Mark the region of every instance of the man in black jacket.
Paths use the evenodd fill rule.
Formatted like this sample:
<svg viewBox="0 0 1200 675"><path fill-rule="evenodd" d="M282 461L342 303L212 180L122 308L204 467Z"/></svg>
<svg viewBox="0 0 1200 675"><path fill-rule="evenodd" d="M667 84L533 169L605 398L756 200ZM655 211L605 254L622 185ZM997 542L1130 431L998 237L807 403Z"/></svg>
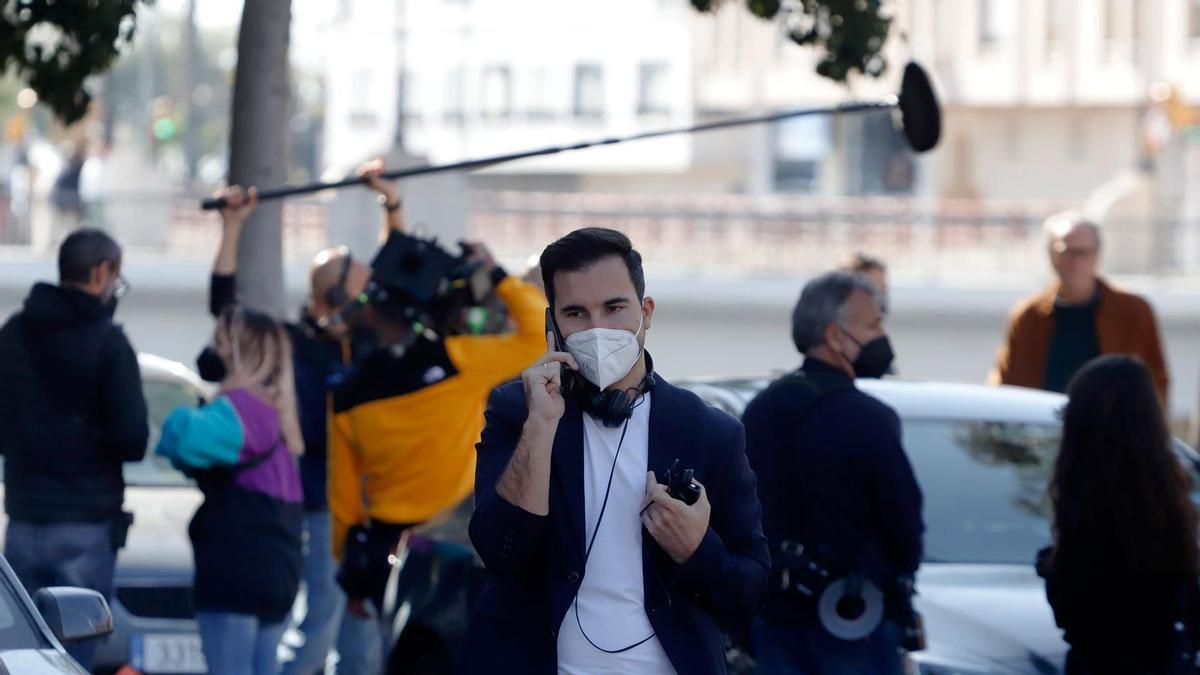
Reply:
<svg viewBox="0 0 1200 675"><path fill-rule="evenodd" d="M631 673L705 675L726 672L721 625L734 626L752 617L765 595L769 561L753 474L746 460L743 429L737 421L656 375L643 344L654 315L655 301L646 295L640 256L623 233L591 227L570 234L546 248L540 263L561 347L554 331L547 331L548 353L517 380L493 390L478 451L475 512L469 528L471 539L491 575L477 602L464 655L467 672L538 674ZM694 504L674 498L663 483L677 459L680 469L695 470Z"/></svg>
<svg viewBox="0 0 1200 675"><path fill-rule="evenodd" d="M124 494L123 463L142 460L148 443L147 411L136 354L120 327L112 319L118 300L128 288L121 274L121 249L113 239L99 230L81 229L68 236L59 250L60 285L35 284L21 311L13 315L0 330L0 448L5 460L5 506L10 519L4 552L14 570L30 592L46 586L81 586L111 597L115 560L131 520L122 510ZM86 667L90 667L94 643L73 646L70 652Z"/></svg>
<svg viewBox="0 0 1200 675"><path fill-rule="evenodd" d="M899 675L902 625L908 620L907 578L917 570L922 554L921 494L902 446L900 420L893 410L855 387L855 377L876 378L888 372L893 354L883 325L884 313L878 291L865 276L833 272L809 283L793 312L793 340L806 359L801 369L776 381L748 405L743 416L751 465L760 477L765 529L773 555L772 589L756 643L758 663L766 672L822 675L860 673ZM837 579L858 579L868 591L840 593L838 585L822 586ZM805 574L811 561L830 572L828 580L810 580ZM839 598L835 617L818 609L826 600ZM869 586L882 590L883 602L871 602ZM867 606L883 608L877 624ZM854 631L847 624L865 627Z"/></svg>

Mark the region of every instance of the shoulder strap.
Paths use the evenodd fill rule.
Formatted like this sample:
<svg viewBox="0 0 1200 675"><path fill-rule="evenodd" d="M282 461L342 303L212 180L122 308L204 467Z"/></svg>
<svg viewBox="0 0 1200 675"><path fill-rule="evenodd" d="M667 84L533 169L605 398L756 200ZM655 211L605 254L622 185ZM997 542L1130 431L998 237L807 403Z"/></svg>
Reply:
<svg viewBox="0 0 1200 675"><path fill-rule="evenodd" d="M801 368L780 378L772 386L787 389L799 395L799 405L791 410L794 419L800 419L817 402L827 395L839 391L853 389L852 385L823 386L805 373Z"/></svg>
<svg viewBox="0 0 1200 675"><path fill-rule="evenodd" d="M783 389L788 393L794 395L794 399L790 399L787 414L786 428L788 437L793 440L798 437L801 422L805 420L812 407L827 395L840 391L854 389L852 384L847 385L837 384L824 386L806 373L803 369L798 369L776 380L770 387ZM786 453L779 468L786 475L793 476L798 475L793 453ZM803 522L803 515L800 500L792 500L788 507L790 522L794 524ZM802 540L802 533L797 531L788 533L797 540Z"/></svg>
<svg viewBox="0 0 1200 675"><path fill-rule="evenodd" d="M281 432L272 447L267 451L253 458L248 461L231 468L231 472L235 475L241 474L263 464L274 456L286 442Z"/></svg>
<svg viewBox="0 0 1200 675"><path fill-rule="evenodd" d="M231 486L235 478L248 471L260 466L272 458L285 443L284 437L280 433L271 449L243 463L230 467L217 467L188 471L187 474L196 481L201 490L207 493L225 489Z"/></svg>

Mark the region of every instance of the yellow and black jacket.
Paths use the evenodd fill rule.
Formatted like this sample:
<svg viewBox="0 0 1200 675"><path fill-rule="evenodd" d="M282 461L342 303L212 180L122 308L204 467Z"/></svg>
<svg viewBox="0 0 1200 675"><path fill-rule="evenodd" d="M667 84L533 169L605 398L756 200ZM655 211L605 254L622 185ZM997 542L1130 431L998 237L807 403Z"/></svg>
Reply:
<svg viewBox="0 0 1200 675"><path fill-rule="evenodd" d="M421 523L460 502L473 491L477 443L483 427L486 402L492 388L516 376L545 351L544 316L546 300L537 288L511 275L500 282L495 292L506 304L517 329L508 335L421 337L398 356L388 349L378 349L349 377L334 398L329 443L329 503L333 521L332 537L335 556L340 560L348 528L371 519L396 524Z"/></svg>

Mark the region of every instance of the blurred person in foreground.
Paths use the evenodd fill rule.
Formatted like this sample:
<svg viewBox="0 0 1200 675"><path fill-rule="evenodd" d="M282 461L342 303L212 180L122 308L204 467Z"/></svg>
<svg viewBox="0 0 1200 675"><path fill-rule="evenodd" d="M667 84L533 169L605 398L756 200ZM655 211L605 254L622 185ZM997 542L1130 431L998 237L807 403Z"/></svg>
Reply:
<svg viewBox="0 0 1200 675"><path fill-rule="evenodd" d="M222 312L212 341L226 372L217 399L203 406L177 408L166 417L156 452L196 481L205 498L188 527L195 561L194 603L203 652L210 672L225 675L273 675L278 672L276 653L300 585L303 518L302 493L296 457L305 451L296 409L290 342L282 325L260 312L234 307Z"/></svg>
<svg viewBox="0 0 1200 675"><path fill-rule="evenodd" d="M916 617L911 607L912 579L921 561L923 546L922 495L902 444L901 423L896 411L856 387L855 378L878 378L890 367L892 355L878 289L864 275L835 272L816 278L805 287L791 317L793 341L804 357L802 368L774 382L748 405L743 416L751 466L760 478L765 530L773 559L771 593L757 630L756 657L763 673L818 675L862 673L900 675L900 649ZM849 580L881 590L878 619L855 639L836 632L836 621L821 612L825 598L852 597L838 593L837 584ZM868 622L865 607L838 601L840 620ZM809 570L820 568L828 574L809 580Z"/></svg>
<svg viewBox="0 0 1200 675"><path fill-rule="evenodd" d="M492 388L516 375L542 351L545 298L537 289L499 267L484 244L463 242L463 255L453 255L432 241L393 231L372 262L372 279L364 295L366 315L377 343L334 394L330 428L328 496L333 520L331 544L340 565L338 580L348 597L348 614L378 621L385 607L384 594L391 566L389 559L405 532L452 511L470 495L474 484L475 460L474 445L479 439L487 397ZM473 306L494 292L517 327L509 333L479 335L460 332L463 306Z"/></svg>
<svg viewBox="0 0 1200 675"><path fill-rule="evenodd" d="M283 675L312 675L325 672L327 656L336 639L339 655L339 671L344 675L364 675L378 670L379 647L375 622L360 622L353 616L343 619L345 598L336 582L336 568L331 545L331 521L326 494L328 413L334 391L355 363L359 362L374 348L374 337L357 302L371 276L370 268L342 246L321 251L314 258L310 271L308 298L297 321L284 324L291 343L297 404L305 451L299 462L304 498L305 541L303 575L306 608L297 630L303 639L283 666ZM236 304L238 245L245 222L257 204L255 190L232 186L220 193L228 205L221 210L222 236L210 283L210 313L215 317ZM383 216L383 234L406 230L396 188L378 178L384 167L379 159L364 163L357 172L368 179L368 186L378 194ZM202 352L197 362L202 378L219 383L224 375L220 360L211 347Z"/></svg>
<svg viewBox="0 0 1200 675"><path fill-rule="evenodd" d="M123 511L124 490L123 463L140 461L146 452L149 430L137 356L123 330L112 320L119 300L129 288L122 275L122 249L110 236L96 229L79 229L67 237L58 251L59 284L37 283L20 310L0 330L0 453L4 458L5 507L9 518L5 546L7 560L30 593L47 586L80 586L111 597L116 554L123 545L133 517ZM86 668L91 668L96 642L73 645L67 650Z"/></svg>
<svg viewBox="0 0 1200 675"><path fill-rule="evenodd" d="M1070 649L1066 666L1067 675L1159 675L1196 672L1195 653L1200 631L1200 594L1198 590L1197 513L1190 496L1191 478L1174 450L1150 371L1136 358L1109 355L1087 364L1072 381L1064 416L1063 437L1048 492L1053 506L1053 546L1038 553L1038 572L1046 581L1046 593Z"/></svg>
<svg viewBox="0 0 1200 675"><path fill-rule="evenodd" d="M1111 286L1098 273L1102 241L1099 227L1074 210L1051 216L1045 224L1049 255L1057 280L1043 291L1020 302L1011 313L1004 341L988 382L1063 392L1080 367L1098 356L1110 354L1137 355L1149 367L1158 394L1165 410L1169 391L1168 373L1156 318L1150 305L1142 298Z"/></svg>

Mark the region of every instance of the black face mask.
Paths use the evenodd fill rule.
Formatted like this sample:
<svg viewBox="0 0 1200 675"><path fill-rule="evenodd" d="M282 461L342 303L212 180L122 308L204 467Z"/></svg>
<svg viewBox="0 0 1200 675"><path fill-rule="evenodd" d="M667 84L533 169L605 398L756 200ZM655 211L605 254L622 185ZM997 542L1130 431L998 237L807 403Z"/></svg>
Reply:
<svg viewBox="0 0 1200 675"><path fill-rule="evenodd" d="M210 346L206 346L202 352L197 357L196 362L198 373L204 381L215 383L220 383L227 377L227 370L224 362L214 348Z"/></svg>
<svg viewBox="0 0 1200 675"><path fill-rule="evenodd" d="M856 338L843 328L843 332L860 347L860 352L852 365L855 375L860 378L877 379L889 373L895 357L889 338L886 334L864 344L859 342Z"/></svg>

